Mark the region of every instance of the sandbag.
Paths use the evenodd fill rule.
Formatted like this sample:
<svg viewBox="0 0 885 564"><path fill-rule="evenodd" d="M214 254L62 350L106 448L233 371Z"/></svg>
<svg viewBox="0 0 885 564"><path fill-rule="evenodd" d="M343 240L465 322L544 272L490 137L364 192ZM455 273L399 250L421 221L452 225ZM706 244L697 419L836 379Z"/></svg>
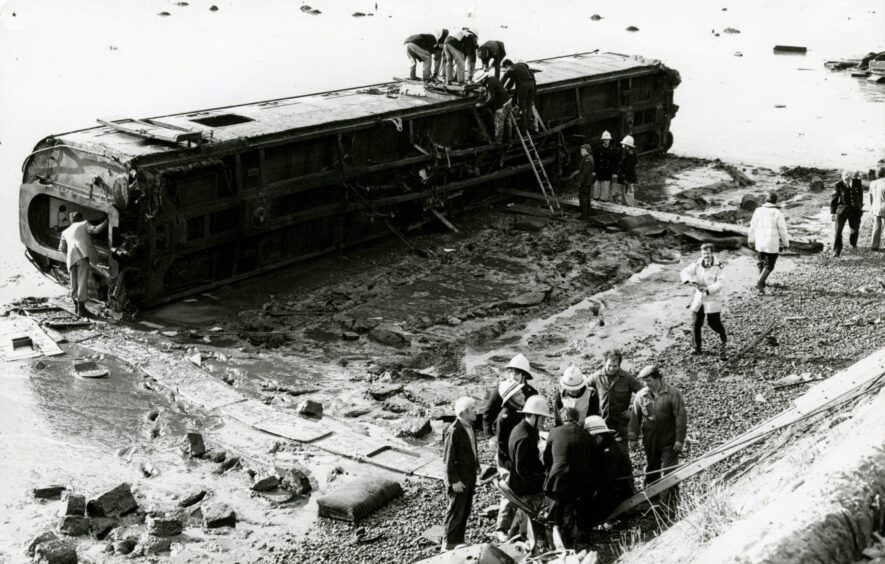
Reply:
<svg viewBox="0 0 885 564"><path fill-rule="evenodd" d="M395 481L379 477L368 477L359 479L345 484L334 491L322 497L317 500L318 516L348 521L357 522L388 503L403 494L402 486Z"/></svg>

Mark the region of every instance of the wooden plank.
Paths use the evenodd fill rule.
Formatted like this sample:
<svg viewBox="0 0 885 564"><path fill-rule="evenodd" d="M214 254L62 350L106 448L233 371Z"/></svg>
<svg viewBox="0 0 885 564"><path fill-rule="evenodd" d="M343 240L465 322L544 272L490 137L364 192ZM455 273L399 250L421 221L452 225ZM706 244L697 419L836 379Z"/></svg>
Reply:
<svg viewBox="0 0 885 564"><path fill-rule="evenodd" d="M253 425L257 429L272 434L303 443L309 443L328 436L333 433L326 426L307 420L298 415L285 413L278 413L276 416Z"/></svg>
<svg viewBox="0 0 885 564"><path fill-rule="evenodd" d="M454 233L459 233L459 230L451 223L439 212L434 208L430 208L431 213L441 222Z"/></svg>
<svg viewBox="0 0 885 564"><path fill-rule="evenodd" d="M885 348L869 356L813 387L793 402L799 412L805 414L813 411L828 402L836 401L847 393L867 385L881 377L885 372Z"/></svg>
<svg viewBox="0 0 885 564"><path fill-rule="evenodd" d="M272 418L279 413L276 409L270 407L256 400L244 400L244 401L224 406L220 410L223 414L239 421L249 426L254 426L258 423Z"/></svg>
<svg viewBox="0 0 885 564"><path fill-rule="evenodd" d="M224 406L243 401L244 397L229 386L219 381L207 377L203 378L187 378L174 387L178 394L210 411Z"/></svg>

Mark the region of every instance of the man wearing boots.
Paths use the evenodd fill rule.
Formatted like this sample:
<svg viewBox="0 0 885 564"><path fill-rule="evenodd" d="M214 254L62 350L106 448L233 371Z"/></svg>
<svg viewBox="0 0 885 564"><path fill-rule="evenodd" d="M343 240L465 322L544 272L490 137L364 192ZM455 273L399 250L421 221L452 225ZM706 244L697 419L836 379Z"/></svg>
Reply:
<svg viewBox="0 0 885 564"><path fill-rule="evenodd" d="M74 212L70 214L70 225L62 232L59 247L59 251L66 254L66 261L71 281L71 294L77 316L88 316L89 314L85 304L88 299L88 287L91 274L90 263L97 263L97 254L92 242L92 236L104 232L108 224L107 218L97 226L91 225L80 212Z"/></svg>
<svg viewBox="0 0 885 564"><path fill-rule="evenodd" d="M609 201L612 177L615 172L619 159L617 149L612 146L612 137L609 131L604 131L601 136L601 143L594 152L594 163L596 176L593 190L592 199L597 199L603 201Z"/></svg>
<svg viewBox="0 0 885 564"><path fill-rule="evenodd" d="M694 287L695 291L690 307L693 314L693 354L698 355L702 353L701 342L701 331L705 318L710 328L714 330L720 337L720 358L726 359L726 351L727 335L721 320L722 303L719 298L723 285L722 265L713 254L713 244L706 243L701 246L701 258L693 262L680 272L680 276L683 283Z"/></svg>
<svg viewBox="0 0 885 564"><path fill-rule="evenodd" d="M748 241L757 253L757 265L759 276L756 286L760 294L764 294L767 279L773 270L782 246L784 250L789 248L789 238L783 213L776 205L778 197L774 191L767 195L766 203L756 209L751 220L748 236Z"/></svg>

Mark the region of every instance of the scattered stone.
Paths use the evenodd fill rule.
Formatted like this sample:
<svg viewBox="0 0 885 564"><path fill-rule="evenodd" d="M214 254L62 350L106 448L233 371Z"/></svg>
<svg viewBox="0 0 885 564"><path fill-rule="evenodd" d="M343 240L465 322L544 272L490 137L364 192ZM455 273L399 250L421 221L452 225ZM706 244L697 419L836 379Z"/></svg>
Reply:
<svg viewBox="0 0 885 564"><path fill-rule="evenodd" d="M62 493L67 489L63 486L57 485L48 486L39 488L33 488L33 496L38 499L45 499L50 500L55 499L59 499Z"/></svg>
<svg viewBox="0 0 885 564"><path fill-rule="evenodd" d="M63 496L62 503L61 515L81 516L85 514L86 506L86 501L85 496L79 494L67 493L67 495Z"/></svg>
<svg viewBox="0 0 885 564"><path fill-rule="evenodd" d="M183 526L180 520L176 519L153 518L149 516L146 521L149 535L157 537L167 537L180 535L183 529Z"/></svg>
<svg viewBox="0 0 885 564"><path fill-rule="evenodd" d="M209 529L224 527L235 527L237 520L236 514L230 507L225 504L216 504L203 510L203 527Z"/></svg>
<svg viewBox="0 0 885 564"><path fill-rule="evenodd" d="M339 466L335 466L337 467L332 468L327 475L326 481L327 485L332 483L334 481L340 476L345 474L343 467Z"/></svg>
<svg viewBox="0 0 885 564"><path fill-rule="evenodd" d="M814 176L811 180L809 187L809 191L817 193L825 190L825 185L822 179L818 176Z"/></svg>
<svg viewBox="0 0 885 564"><path fill-rule="evenodd" d="M291 467L285 468L276 466L275 470L281 478L280 483L282 487L300 496L308 495L312 491L312 487L308 472L304 469L297 467Z"/></svg>
<svg viewBox="0 0 885 564"><path fill-rule="evenodd" d="M346 341L354 341L359 340L360 336L358 333L353 332L349 331L346 331L342 333L342 338Z"/></svg>
<svg viewBox="0 0 885 564"><path fill-rule="evenodd" d="M185 497L178 502L178 507L189 507L203 500L207 493L205 490L200 490L190 494Z"/></svg>
<svg viewBox="0 0 885 564"><path fill-rule="evenodd" d="M400 425L396 433L396 437L407 437L420 438L432 432L432 428L430 420L425 418L410 418L405 420Z"/></svg>
<svg viewBox="0 0 885 564"><path fill-rule="evenodd" d="M262 491L257 493L262 498L274 504L282 504L290 502L296 498L296 494L288 490L280 488L277 488L271 491Z"/></svg>
<svg viewBox="0 0 885 564"><path fill-rule="evenodd" d="M90 519L84 516L74 515L66 515L59 518L58 528L59 532L69 536L81 536L87 534L90 528Z"/></svg>
<svg viewBox="0 0 885 564"><path fill-rule="evenodd" d="M212 471L217 474L221 474L237 466L240 462L240 458L236 456L232 456L227 458L217 466L219 467Z"/></svg>
<svg viewBox="0 0 885 564"><path fill-rule="evenodd" d="M106 517L97 517L90 520L90 532L96 539L101 540L105 539L117 525L117 521L115 519Z"/></svg>
<svg viewBox="0 0 885 564"><path fill-rule="evenodd" d="M310 417L321 417L323 414L323 405L317 401L311 400L305 400L298 404L296 410L298 414Z"/></svg>
<svg viewBox="0 0 885 564"><path fill-rule="evenodd" d="M206 452L205 445L201 433L189 432L186 436L184 446L185 452L191 456L198 458L203 456Z"/></svg>
<svg viewBox="0 0 885 564"><path fill-rule="evenodd" d="M40 544L36 547L34 553L35 561L39 564L76 564L78 560L77 554L73 544L69 541L64 539L48 540Z"/></svg>
<svg viewBox="0 0 885 564"><path fill-rule="evenodd" d="M218 449L220 450L210 450L205 456L205 458L215 463L220 463L224 461L226 457L226 451Z"/></svg>
<svg viewBox="0 0 885 564"><path fill-rule="evenodd" d="M403 389L403 385L391 384L375 384L368 388L367 393L370 397L378 401L382 401L396 394L402 393Z"/></svg>
<svg viewBox="0 0 885 564"><path fill-rule="evenodd" d="M398 397L393 397L384 401L382 405L383 410L398 414L403 414L412 410L415 406L408 400Z"/></svg>
<svg viewBox="0 0 885 564"><path fill-rule="evenodd" d="M89 517L117 517L128 513L138 508L136 501L131 492L129 484L123 483L97 498L88 502L86 510Z"/></svg>
<svg viewBox="0 0 885 564"><path fill-rule="evenodd" d="M257 479L252 485L251 488L253 491L260 492L274 490L279 486L280 482L279 478L275 475L268 475Z"/></svg>
<svg viewBox="0 0 885 564"><path fill-rule="evenodd" d="M355 418L363 416L370 413L371 409L360 407L354 407L356 408L351 408L343 412L343 416L349 418Z"/></svg>
<svg viewBox="0 0 885 564"><path fill-rule="evenodd" d="M141 556L147 556L159 554L170 551L172 539L152 536L148 533L143 533L139 539L137 545L133 551L133 553Z"/></svg>
<svg viewBox="0 0 885 564"><path fill-rule="evenodd" d="M402 347L409 346L411 342L410 338L401 331L395 328L388 326L386 327L380 326L371 330L368 334L369 339L383 345L395 347Z"/></svg>
<svg viewBox="0 0 885 564"><path fill-rule="evenodd" d="M128 555L132 553L138 543L138 539L135 537L129 537L115 541L112 544L113 550L115 555Z"/></svg>
<svg viewBox="0 0 885 564"><path fill-rule="evenodd" d="M41 544L50 541L59 539L55 532L51 531L45 531L32 539L28 544L26 548L26 555L30 557L34 556L35 549Z"/></svg>

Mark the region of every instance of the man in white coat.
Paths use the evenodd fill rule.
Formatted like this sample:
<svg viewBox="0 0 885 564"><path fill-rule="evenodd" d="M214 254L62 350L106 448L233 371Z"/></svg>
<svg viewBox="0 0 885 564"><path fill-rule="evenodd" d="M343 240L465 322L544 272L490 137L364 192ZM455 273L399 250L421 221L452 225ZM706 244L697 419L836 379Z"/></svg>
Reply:
<svg viewBox="0 0 885 564"><path fill-rule="evenodd" d="M101 234L107 227L107 219L97 226L91 225L80 212L72 212L70 216L71 225L62 232L59 247L59 251L66 254L66 261L71 281L71 294L77 315L89 315L85 305L88 298L88 289L90 273L90 263L97 262L97 254L92 242L92 235Z"/></svg>
<svg viewBox="0 0 885 564"><path fill-rule="evenodd" d="M869 191L870 203L870 213L873 223L871 246L872 251L879 251L883 226L885 223L885 167L879 167L877 174L877 180L870 183Z"/></svg>
<svg viewBox="0 0 885 564"><path fill-rule="evenodd" d="M713 244L706 243L701 246L701 258L693 262L680 272L680 278L684 284L691 285L696 289L690 308L693 313L693 355L702 354L701 339L701 331L705 318L709 327L720 336L720 358L725 360L727 339L726 332L721 321L722 304L719 298L723 285L722 264L713 254Z"/></svg>
<svg viewBox="0 0 885 564"><path fill-rule="evenodd" d="M759 276L756 286L760 294L764 294L767 279L773 270L781 249L789 249L789 237L783 213L776 204L778 199L777 193L772 192L767 195L766 203L756 209L751 220L748 236L748 243L757 251L757 265Z"/></svg>

